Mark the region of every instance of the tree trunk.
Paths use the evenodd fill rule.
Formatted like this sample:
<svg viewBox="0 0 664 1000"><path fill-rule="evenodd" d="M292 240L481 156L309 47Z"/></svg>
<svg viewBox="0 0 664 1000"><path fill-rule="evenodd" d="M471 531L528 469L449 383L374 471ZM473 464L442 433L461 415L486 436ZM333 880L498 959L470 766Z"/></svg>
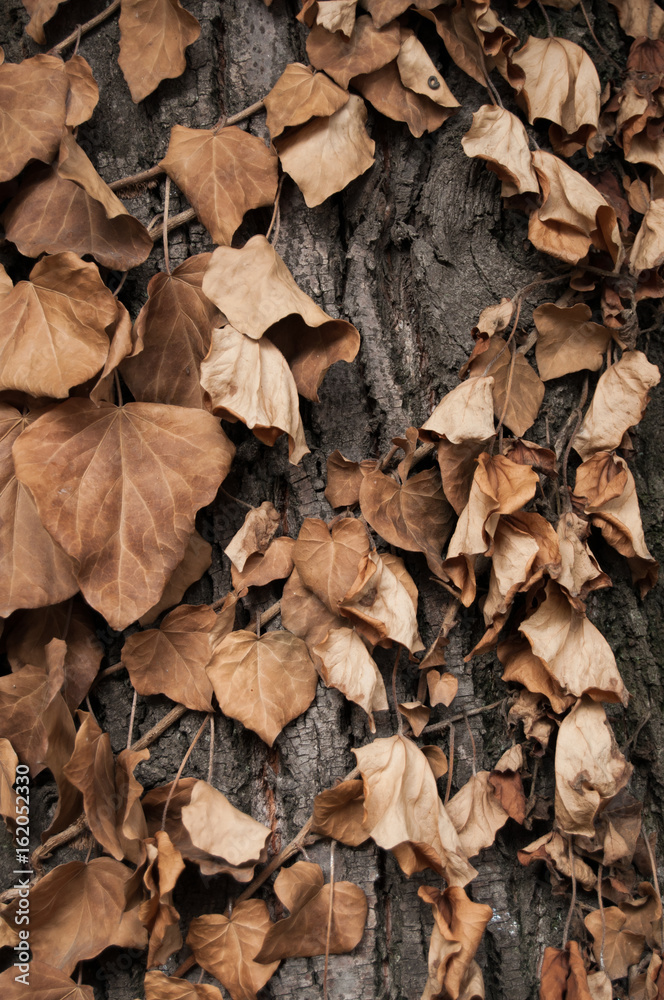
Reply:
<svg viewBox="0 0 664 1000"><path fill-rule="evenodd" d="M460 141L487 92L457 69L427 26L422 33L462 109L440 129L416 141L404 126L370 111L370 131L376 143L376 165L339 195L310 210L289 177L284 183L277 248L297 281L329 314L349 319L361 332L362 345L355 363L334 365L324 380L318 405L301 401L310 453L297 468L288 464L285 438L268 450L241 423L226 427L238 449L232 470L213 506L201 514L199 528L215 546L210 574L187 596L190 603L216 600L230 589L229 562L222 551L241 524L246 510L231 497L256 505L271 499L294 538L304 518L334 516L324 496L327 456L336 448L353 461L383 455L408 426L421 426L443 394L458 385L458 371L473 347L470 332L483 308L515 292L553 264L527 242L527 216L502 209L498 178L463 153ZM152 167L165 153L172 124L207 128L263 97L290 61L306 62L305 31L295 19L296 0L276 0L269 10L260 0L184 0L202 25L201 39L188 51L186 72L134 106L117 63L119 28L114 18L83 38L80 48L100 84L101 100L92 120L79 129L78 140L107 182ZM275 853L297 833L311 812L313 797L356 766L351 750L372 739L364 712L321 684L312 708L285 728L272 749L231 719L216 714L213 782L235 805L272 827ZM660 662L664 649L664 611L661 587L641 602L632 588L626 563L597 538L595 546L614 587L590 595L587 612L610 642L631 697L629 707L607 706L618 743L636 766L630 789L644 802L647 829L661 828L664 796L664 731ZM419 885L442 883L431 871L406 879L390 854L370 845L355 849L336 845L336 879L354 880L366 891L370 908L365 936L354 953L329 959L329 1000L416 1000L426 983L430 911L416 896ZM474 860L479 873L468 889L473 899L491 904L494 912L478 956L490 1000L529 1000L536 997L538 965L545 945L560 946L569 902L569 882L555 895L545 869L522 868L515 853L551 826L540 821L530 833L509 820L493 846ZM460 684L452 710L434 709L431 722L496 701L508 694L494 653L463 663L481 633L476 607L463 612L451 636L448 663ZM634 469L648 543L657 557L662 546L664 402L656 392L635 438ZM511 742L504 713L496 709L455 726L454 789L466 782L475 769L490 768ZM98 1000L131 1000L142 995L144 957L112 950L85 966L84 982L95 983ZM190 711L160 739L136 774L147 788L171 780L203 717ZM189 866L174 895L185 927L194 914L220 912L239 890L229 877L205 878ZM101 727L110 732L115 752L125 747L133 690L122 671L96 687L92 701ZM285 961L261 995L280 1000L323 998L323 957ZM555 436L579 401L583 373L549 384L544 409L527 438L542 443ZM420 556L404 555L420 590L419 626L425 643L433 641L449 601ZM28 16L16 0L4 0L6 57L14 62L38 50L21 32ZM550 10L557 32L587 47L604 78L611 67L595 47L579 8L569 13ZM69 0L46 27L50 45L105 6L100 0ZM146 297L146 283L164 264L159 242L149 260L129 274L120 297L135 317ZM171 266L214 246L198 222L171 232ZM125 206L146 224L163 209L163 178L126 193ZM597 35L622 60L623 42L608 0L587 4ZM139 698L134 736L145 732L172 707L166 698ZM505 3L498 11L522 38L543 23L536 4L522 12ZM241 626L279 598L279 585L250 592L237 616ZM207 778L209 738L206 732L191 756L185 774ZM402 665L396 682L399 699L411 700L417 691L417 665ZM270 210L260 210L245 218L241 241L268 228ZM553 759L550 750L539 766L538 791L553 796ZM306 847L307 856L329 872L329 841ZM37 784L42 817L53 803L53 787L44 775ZM49 864L85 857L87 842L58 852ZM120 658L121 637L105 633L109 664ZM395 732L394 713L377 715L378 737ZM377 650L378 663L389 682L394 653ZM267 135L263 115L254 115L246 127L261 138ZM3 250L17 278L32 265ZM525 303L522 321L527 330L532 307L544 299L534 295ZM657 364L662 344L655 336L644 349ZM188 207L173 188L171 215ZM2 852L11 885L11 843ZM433 736L447 753L448 731ZM167 965L170 973L188 952L186 948Z"/></svg>

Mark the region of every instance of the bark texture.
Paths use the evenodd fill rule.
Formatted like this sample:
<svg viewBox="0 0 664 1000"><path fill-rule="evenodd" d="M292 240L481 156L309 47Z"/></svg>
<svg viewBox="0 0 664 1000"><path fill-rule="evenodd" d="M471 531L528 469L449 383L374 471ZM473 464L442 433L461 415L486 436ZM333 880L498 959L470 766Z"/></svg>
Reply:
<svg viewBox="0 0 664 1000"><path fill-rule="evenodd" d="M415 141L405 128L370 111L370 128L377 145L375 166L340 195L310 211L290 179L284 184L278 249L298 282L328 313L350 319L362 333L362 347L355 363L334 365L323 382L320 404L301 403L310 451L298 469L288 465L284 439L270 451L238 423L228 429L239 450L225 491L250 503L274 502L293 536L306 516L333 516L324 496L326 456L337 447L351 460L383 454L408 425L421 425L443 393L457 385L457 372L472 348L470 332L481 309L513 293L551 265L526 242L526 217L502 211L497 178L464 155L459 141L487 93L457 69L425 26L423 33L462 109L435 134ZM222 113L234 114L265 95L289 61L305 61L305 32L295 20L297 0L276 0L270 10L259 0L185 0L185 5L202 23L202 37L188 52L185 76L164 83L140 105L134 105L117 64L119 29L114 18L83 39L80 49L100 82L101 101L91 121L80 128L78 140L107 182L150 167L164 155L172 124L210 128ZM363 713L320 684L313 707L286 728L272 750L232 720L215 717L214 783L239 807L272 827L275 852L296 833L309 815L314 795L355 767L351 749L371 739ZM644 802L647 828L663 827L664 727L660 663L664 648L664 612L661 587L642 602L633 591L625 562L597 541L600 560L615 582L612 590L590 596L588 613L611 643L632 698L628 708L608 706L618 741L636 767L631 788ZM336 878L356 880L368 894L370 912L365 938L353 954L330 959L329 1000L415 1000L425 983L430 916L416 894L420 884L440 884L432 873L405 878L389 854L372 848L336 848ZM515 852L547 829L539 823L531 834L510 822L475 863L479 873L469 892L495 910L479 956L490 1000L530 1000L537 995L537 967L545 944L559 945L570 897L554 893L545 870L520 867ZM635 437L637 452L633 463L648 543L659 558L664 547L662 462L664 399L657 392ZM481 630L476 609L469 610L451 634L449 664L461 682L454 709L461 713L506 695L495 655L462 662ZM496 710L456 725L454 786L460 787L476 768L490 767L511 742L502 713ZM242 522L245 510L223 493L200 518L200 528L215 547L211 572L188 597L191 602L215 600L230 589L229 564L221 552ZM95 983L97 1000L131 1000L142 995L143 956L112 951L85 966L84 982ZM137 773L145 787L171 780L202 718L190 712L161 738ZM268 1000L322 999L323 958L286 961L262 993ZM205 879L189 867L174 896L183 918L221 910L237 889L226 877ZM125 746L132 691L122 672L97 687L92 700L101 726L110 732L116 752ZM544 443L547 420L553 438L577 403L583 375L549 385L546 407L529 437ZM421 591L420 624L425 643L433 639L446 608L446 594L432 581L422 558L405 556ZM22 32L28 16L17 0L5 0L1 5L7 58L15 61L37 50ZM105 6L98 0L69 0L46 27L50 45ZM164 264L159 244L146 264L130 273L121 296L134 318L145 298L147 281ZM558 32L586 46L602 71L608 69L579 12L549 11ZM170 239L172 265L213 246L204 228L196 223L175 231ZM624 51L612 8L606 0L587 5L597 32L620 60ZM162 210L163 183L153 182L129 193L127 207L146 224ZM146 732L171 706L164 697L139 698L134 737ZM519 12L499 3L498 10L523 36L544 25L538 7ZM275 601L280 590L267 587L244 600L238 625ZM56 792L45 776L39 783L34 830L42 829ZM206 778L209 746L206 733L192 755L185 773ZM398 680L399 697L415 696L418 668L403 665ZM240 236L266 231L270 213L264 209L247 218ZM552 765L549 757L541 764L537 787L553 795ZM32 266L6 249L2 256L17 279ZM48 863L85 857L89 843L83 839ZM329 844L321 841L306 850L328 872ZM121 636L105 632L109 664L119 660ZM396 721L385 712L378 717L378 735L392 735ZM661 361L661 343L654 333L647 348L652 362ZM265 136L264 118L258 114L246 126L256 135ZM11 872L12 846L3 840L2 866ZM394 655L377 651L387 680ZM187 207L172 191L171 213ZM447 751L446 730L433 737ZM431 722L444 717L445 710L435 709Z"/></svg>

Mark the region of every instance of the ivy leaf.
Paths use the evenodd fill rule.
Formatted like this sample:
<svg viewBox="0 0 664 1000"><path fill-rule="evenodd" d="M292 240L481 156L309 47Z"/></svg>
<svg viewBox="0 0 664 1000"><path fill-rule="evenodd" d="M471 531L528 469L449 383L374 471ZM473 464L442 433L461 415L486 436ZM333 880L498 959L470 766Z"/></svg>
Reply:
<svg viewBox="0 0 664 1000"><path fill-rule="evenodd" d="M306 44L307 54L313 66L318 69L324 69L341 87L346 88L351 80L361 74L367 74L379 69L397 57L400 46L400 30L396 21L381 29L376 28L370 16L365 15L357 18L350 39L339 33L332 33L317 24L309 33Z"/></svg>
<svg viewBox="0 0 664 1000"><path fill-rule="evenodd" d="M16 969L12 966L0 974L0 987L4 1000L94 1000L94 991L92 986L78 985L64 972L44 962L32 959L30 963L29 985L16 979Z"/></svg>
<svg viewBox="0 0 664 1000"><path fill-rule="evenodd" d="M182 561L176 567L166 585L158 602L138 619L141 625L151 624L163 611L179 603L187 590L192 584L199 580L210 567L212 560L212 546L195 531L190 536Z"/></svg>
<svg viewBox="0 0 664 1000"><path fill-rule="evenodd" d="M255 960L264 942L267 932L273 925L265 902L261 900L244 900L234 906L230 917L219 914L208 914L196 917L191 921L187 941L199 965L220 981L231 996L232 1000L256 1000L256 993L262 989L277 969L280 960L267 964L260 964Z"/></svg>
<svg viewBox="0 0 664 1000"><path fill-rule="evenodd" d="M65 123L69 128L74 128L90 119L99 101L99 89L89 63L81 55L74 55L66 62L64 66L69 88L66 101L66 118Z"/></svg>
<svg viewBox="0 0 664 1000"><path fill-rule="evenodd" d="M338 689L350 700L356 703L368 714L370 730L375 733L374 711L386 711L389 707L384 682L376 664L356 631L350 628L330 629L323 642L314 646L312 651L320 660L322 664L320 672L326 686Z"/></svg>
<svg viewBox="0 0 664 1000"><path fill-rule="evenodd" d="M143 877L143 881L151 896L140 905L139 914L141 921L150 934L147 967L165 964L170 956L182 947L182 937L179 927L180 916L173 903L173 891L180 876L186 867L179 851L175 848L166 832L158 829L154 836L145 842L147 857L147 865Z"/></svg>
<svg viewBox="0 0 664 1000"><path fill-rule="evenodd" d="M40 54L16 64L4 63L0 66L0 131L3 137L3 155L0 170L0 182L8 181L17 175L30 160L35 159L49 164L57 154L65 124L66 109L65 104L69 84L62 60L54 56Z"/></svg>
<svg viewBox="0 0 664 1000"><path fill-rule="evenodd" d="M361 559L370 552L370 543L368 534L361 522L352 518L343 518L332 523L329 528L324 522L318 519L307 518L302 524L293 553L294 564L303 583L331 612L336 613L341 602L354 582L358 572Z"/></svg>
<svg viewBox="0 0 664 1000"><path fill-rule="evenodd" d="M313 118L327 118L339 110L349 99L349 93L338 86L323 73L315 73L311 67L298 63L290 63L286 68L264 100L267 114L266 121L272 140L276 139L286 128L303 124ZM330 0L323 5L329 8Z"/></svg>
<svg viewBox="0 0 664 1000"><path fill-rule="evenodd" d="M184 8L178 0L122 0L119 22L120 34L120 52L118 63L128 84L134 103L138 103L155 90L162 80L181 76L186 67L185 50L198 39L201 29L198 20Z"/></svg>
<svg viewBox="0 0 664 1000"><path fill-rule="evenodd" d="M483 105L473 116L472 126L462 139L462 146L467 156L485 160L489 169L502 180L501 197L509 197L515 194L539 193L539 184L532 164L528 138L525 128L520 119L504 108L500 108L495 105ZM488 307L492 309L502 309L502 302L500 307ZM508 309L508 321L512 310Z"/></svg>
<svg viewBox="0 0 664 1000"><path fill-rule="evenodd" d="M541 377L544 381L584 369L596 371L601 368L606 350L612 336L612 330L590 321L591 309L583 302L570 307L560 307L552 303L547 303L536 308L533 312L533 320L537 329L536 359Z"/></svg>
<svg viewBox="0 0 664 1000"><path fill-rule="evenodd" d="M146 972L144 982L145 1000L223 1000L220 990L215 986L204 984L196 984L180 978L168 977L160 971L155 969L151 969Z"/></svg>

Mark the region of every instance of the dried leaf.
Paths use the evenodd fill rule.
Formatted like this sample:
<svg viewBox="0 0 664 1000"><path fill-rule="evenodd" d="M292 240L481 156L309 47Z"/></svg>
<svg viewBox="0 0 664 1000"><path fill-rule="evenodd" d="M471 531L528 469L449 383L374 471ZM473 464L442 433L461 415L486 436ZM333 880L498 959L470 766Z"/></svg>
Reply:
<svg viewBox="0 0 664 1000"><path fill-rule="evenodd" d="M487 625L495 621L504 621L517 592L529 590L545 573L555 577L561 562L557 536L549 522L536 513L521 512L510 516L502 516L499 520L493 539L492 563L489 590L483 609L484 618Z"/></svg>
<svg viewBox="0 0 664 1000"><path fill-rule="evenodd" d="M0 132L3 137L3 160L0 169L0 183L14 178L30 160L36 159L49 164L57 154L65 124L68 81L62 60L54 56L40 54L16 64L4 63L0 64Z"/></svg>
<svg viewBox="0 0 664 1000"><path fill-rule="evenodd" d="M66 62L64 66L69 88L66 101L66 126L73 128L90 119L99 100L99 89L89 63L81 55L74 55Z"/></svg>
<svg viewBox="0 0 664 1000"><path fill-rule="evenodd" d="M467 156L485 160L489 169L497 175L503 183L501 193L503 197L531 192L539 195L539 184L532 164L528 137L522 122L508 110L492 105L483 105L473 116L472 126L462 139L462 146ZM492 322L492 328L488 331L491 336L499 329L504 329L512 313L511 300L503 300L500 306L488 307L494 311L501 310L497 319ZM483 324L480 316L479 333L486 324L486 317ZM509 307L503 308L503 303L510 303ZM502 317L507 312L506 323ZM482 316L488 311L484 310Z"/></svg>
<svg viewBox="0 0 664 1000"><path fill-rule="evenodd" d="M491 906L471 901L461 886L451 886L442 891L428 886L421 886L418 891L420 898L431 905L435 922L428 955L429 976L432 992L427 995L432 997L443 992L451 997L470 1000L470 996L464 989L468 981L468 974L474 965L473 959L488 923L494 917Z"/></svg>
<svg viewBox="0 0 664 1000"><path fill-rule="evenodd" d="M635 38L646 36L656 38L662 35L664 27L664 11L656 4L652 3L648 0L608 0L617 10L621 28L628 35Z"/></svg>
<svg viewBox="0 0 664 1000"><path fill-rule="evenodd" d="M345 881L335 882L331 916L331 927L328 940L328 924L332 887L325 884L321 867L309 862L297 862L289 868L281 870L274 883L274 890L281 901L290 911L290 916L269 927L263 945L255 959L263 964L291 957L307 957L326 954L344 954L353 950L362 939L368 912L368 905L365 893L359 886Z"/></svg>
<svg viewBox="0 0 664 1000"><path fill-rule="evenodd" d="M272 139L276 139L287 127L300 125L312 118L327 118L339 110L349 99L348 92L339 87L323 73L315 73L311 67L298 63L290 63L286 68L264 100L267 114L266 123ZM336 0L326 0L323 7L328 8ZM356 0L351 0L354 8ZM352 17L352 24L356 23Z"/></svg>
<svg viewBox="0 0 664 1000"><path fill-rule="evenodd" d="M356 579L361 561L370 551L370 541L365 527L361 522L352 518L344 518L333 521L329 528L322 520L306 518L302 525L293 553L294 563L303 584L333 613L337 613L339 605Z"/></svg>
<svg viewBox="0 0 664 1000"><path fill-rule="evenodd" d="M626 431L641 420L649 399L649 390L660 382L659 368L649 362L645 354L639 351L626 351L621 358L601 375L589 407L579 430L574 439L574 447L584 461L599 451L610 451L618 447Z"/></svg>
<svg viewBox="0 0 664 1000"><path fill-rule="evenodd" d="M212 559L212 546L194 531L190 536L182 561L177 565L165 587L158 602L138 619L141 625L151 624L163 611L179 603L189 587L201 578L204 573L209 569Z"/></svg>
<svg viewBox="0 0 664 1000"><path fill-rule="evenodd" d="M157 970L147 970L144 981L145 1000L223 1000L220 990L215 986L193 983L181 978L169 977ZM79 1000L75 996L72 1000Z"/></svg>
<svg viewBox="0 0 664 1000"><path fill-rule="evenodd" d="M356 631L349 628L331 629L324 641L313 646L312 651L321 660L320 674L326 686L338 689L350 700L359 705L367 714L371 731L375 733L374 711L385 711L389 709L384 682L376 664Z"/></svg>
<svg viewBox="0 0 664 1000"><path fill-rule="evenodd" d="M560 520L557 527L561 558L561 567L557 580L558 585L565 590L570 601L577 611L583 612L585 607L584 602L590 591L611 585L610 579L601 569L586 540L591 529L588 521L568 512Z"/></svg>
<svg viewBox="0 0 664 1000"><path fill-rule="evenodd" d="M255 959L264 943L267 932L273 925L265 902L261 900L245 900L234 906L230 917L219 914L208 914L196 917L191 921L187 941L199 965L219 980L234 1000L256 1000L256 993L262 989L277 969L279 960L267 965L258 963Z"/></svg>
<svg viewBox="0 0 664 1000"><path fill-rule="evenodd" d="M355 77L353 84L360 92L379 112L396 121L405 122L413 136L420 137L426 132L432 132L439 128L456 110L458 103L450 93L448 100L450 105L443 107L425 94L417 93L404 86L396 59L376 71ZM436 80L442 79L436 73Z"/></svg>
<svg viewBox="0 0 664 1000"><path fill-rule="evenodd" d="M182 947L182 938L179 928L179 914L173 903L173 891L180 875L185 870L185 864L179 851L174 847L166 831L158 830L154 837L146 841L147 866L142 879L151 897L141 904L139 914L141 921L148 931L150 936L147 963L148 967L166 963L171 954Z"/></svg>
<svg viewBox="0 0 664 1000"><path fill-rule="evenodd" d="M517 852L519 860L524 866L528 866L534 861L543 860L554 878L558 878L558 873L570 879L573 871L576 879L586 891L592 891L597 883L597 877L593 869L575 853L572 854L572 865L570 862L568 841L557 832L551 831Z"/></svg>
<svg viewBox="0 0 664 1000"><path fill-rule="evenodd" d="M404 872L409 875L430 867L444 877L450 885L466 885L476 873L465 857L456 831L437 792L436 780L425 755L407 738L398 735L385 739L377 739L370 745L354 750L363 781L365 802L364 825L378 846L392 850Z"/></svg>
<svg viewBox="0 0 664 1000"><path fill-rule="evenodd" d="M237 719L260 736L270 746L287 723L306 711L315 696L317 681L317 674L304 642L290 633L283 631L272 631L259 638L251 632L240 630L228 636L217 646L207 667L207 671L222 711L231 718Z"/></svg>
<svg viewBox="0 0 664 1000"><path fill-rule="evenodd" d="M359 493L363 475L360 463L350 461L337 450L336 450L327 457L327 484L325 492L325 497L333 508L345 506L351 506L359 502Z"/></svg>
<svg viewBox="0 0 664 1000"><path fill-rule="evenodd" d="M323 601L304 585L297 569L294 569L284 588L281 600L281 624L289 631L306 641L310 654L318 665L320 661L312 651L316 644L324 641L330 629L347 627L347 620L331 612Z"/></svg>
<svg viewBox="0 0 664 1000"><path fill-rule="evenodd" d="M44 24L52 18L60 5L64 0L23 0L23 5L30 16L30 21L25 29L26 33L36 42L42 45L46 43L46 39L44 31Z"/></svg>
<svg viewBox="0 0 664 1000"><path fill-rule="evenodd" d="M347 88L351 79L361 74L371 73L394 59L398 54L400 46L400 32L398 24L394 23L380 29L375 27L371 16L361 16L356 21L350 38L345 38L342 34L329 32L323 26L315 25L307 37L307 54L313 66L318 69L324 69L342 88Z"/></svg>
<svg viewBox="0 0 664 1000"><path fill-rule="evenodd" d="M430 708L424 705L421 701L415 700L416 701L398 703L398 710L406 719L412 731L415 738L418 738L430 719Z"/></svg>
<svg viewBox="0 0 664 1000"><path fill-rule="evenodd" d="M592 1000L588 987L587 978L583 960L578 943L571 940L562 951L552 947L545 948L540 978L540 1000L563 1000L568 997L577 1000Z"/></svg>
<svg viewBox="0 0 664 1000"><path fill-rule="evenodd" d="M458 689L458 679L448 672L442 673L432 668L426 675L430 703L432 707L441 704L449 707L456 696Z"/></svg>
<svg viewBox="0 0 664 1000"><path fill-rule="evenodd" d="M71 399L47 412L18 437L13 450L18 477L33 493L42 522L71 557L80 562L79 585L88 602L103 613L111 627L124 628L158 601L171 573L183 558L197 510L211 501L229 469L234 449L211 414L189 409L145 403L130 403L120 408L105 403L98 407L86 399ZM54 494L51 477L58 487Z"/></svg>
<svg viewBox="0 0 664 1000"><path fill-rule="evenodd" d="M477 357L471 364L469 369L471 376L487 375L493 377L493 397L496 416L503 416L503 423L516 435L520 437L530 428L536 419L544 396L544 384L521 352L513 353L502 338L495 336L489 341L486 351Z"/></svg>
<svg viewBox="0 0 664 1000"><path fill-rule="evenodd" d="M405 647L412 654L424 649L417 626L417 592L413 585L414 595L408 589L413 582L400 559L393 556L392 560L371 551L359 563L357 577L339 605L339 612L351 621L370 643L390 646L395 642Z"/></svg>
<svg viewBox="0 0 664 1000"><path fill-rule="evenodd" d="M257 553L261 554L265 553L281 522L280 516L272 503L268 501L264 501L259 508L252 508L245 517L243 524L224 551L236 569L242 572L249 557Z"/></svg>
<svg viewBox="0 0 664 1000"><path fill-rule="evenodd" d="M479 771L450 799L446 807L449 816L457 832L463 853L469 857L476 856L482 849L493 845L497 831L507 822L509 814L501 804L490 781L491 772Z"/></svg>
<svg viewBox="0 0 664 1000"><path fill-rule="evenodd" d="M292 554L295 540L284 536L274 540L269 546L265 553L252 555L245 564L244 570L240 573L231 565L231 574L234 591L246 593L247 588L264 586L276 580L289 577L293 570L294 566Z"/></svg>
<svg viewBox="0 0 664 1000"><path fill-rule="evenodd" d="M529 692L537 695L542 694L548 699L554 712L563 713L575 700L572 695L567 695L556 679L547 669L541 659L535 655L527 642L512 635L508 639L498 644L497 652L498 658L504 668L501 680L523 684Z"/></svg>
<svg viewBox="0 0 664 1000"><path fill-rule="evenodd" d="M592 312L584 302L570 307L560 307L550 302L536 308L533 312L533 320L538 332L536 348L536 358L541 378L545 381L585 369L597 372L602 366L605 354L613 332L606 327L590 321Z"/></svg>
<svg viewBox="0 0 664 1000"><path fill-rule="evenodd" d="M16 793L14 789L16 778L16 769L19 759L12 746L11 742L5 738L0 738L0 815L4 818L7 829L13 833L15 829L16 809Z"/></svg>
<svg viewBox="0 0 664 1000"><path fill-rule="evenodd" d="M34 997L38 1000L94 1000L93 986L77 985L68 975L46 963L31 959L28 984L18 978L15 967L11 966L0 974L0 987L4 1000L29 1000Z"/></svg>
<svg viewBox="0 0 664 1000"><path fill-rule="evenodd" d="M120 53L118 62L129 87L133 102L137 103L153 92L162 80L180 77L186 68L185 49L199 38L201 30L198 20L184 8L178 0L122 0L119 22L120 32Z"/></svg>
<svg viewBox="0 0 664 1000"><path fill-rule="evenodd" d="M424 96L445 109L453 109L459 107L459 103L453 95L420 41L414 32L406 28L402 28L401 37L401 45L397 59L397 67L401 81L406 88L415 93Z"/></svg>
<svg viewBox="0 0 664 1000"><path fill-rule="evenodd" d="M592 837L594 833L594 820L600 808L627 784L632 768L618 749L613 733L602 705L586 696L579 700L561 724L556 747L555 767L556 779L555 809L557 824L563 833Z"/></svg>
<svg viewBox="0 0 664 1000"><path fill-rule="evenodd" d="M350 846L360 846L370 837L363 824L364 806L363 784L361 780L350 779L342 782L316 796L314 802L312 832L327 836Z"/></svg>

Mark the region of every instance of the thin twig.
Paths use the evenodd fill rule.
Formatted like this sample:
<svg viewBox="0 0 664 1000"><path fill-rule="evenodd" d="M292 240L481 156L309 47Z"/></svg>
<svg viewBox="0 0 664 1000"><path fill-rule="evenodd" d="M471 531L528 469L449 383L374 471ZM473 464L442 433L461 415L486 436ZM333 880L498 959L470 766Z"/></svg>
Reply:
<svg viewBox="0 0 664 1000"><path fill-rule="evenodd" d="M504 403L496 431L500 436L500 450L502 454L502 429L511 395L516 357L516 350L514 341L511 341L510 346L511 355L509 371Z"/></svg>
<svg viewBox="0 0 664 1000"><path fill-rule="evenodd" d="M160 177L165 171L159 164L135 174L124 177L112 182L108 185L113 191L124 190L122 189L133 187Z"/></svg>
<svg viewBox="0 0 664 1000"><path fill-rule="evenodd" d="M196 218L196 213L194 209L190 208L170 218L168 222L168 230L169 232L191 221ZM156 225L149 231L154 243L162 236L163 230L163 223Z"/></svg>
<svg viewBox="0 0 664 1000"><path fill-rule="evenodd" d="M604 972L604 954L606 931L606 922L604 909L602 888L603 866L600 861L598 868L597 883L597 892L598 902L601 919L602 930L600 952L599 962L600 970Z"/></svg>
<svg viewBox="0 0 664 1000"><path fill-rule="evenodd" d="M600 42L596 36L592 26L590 22L588 14L584 5L583 0L579 0L579 5L585 20L590 34L597 47L604 57L611 61L618 70L622 72L622 67L618 62Z"/></svg>
<svg viewBox="0 0 664 1000"><path fill-rule="evenodd" d="M232 126L250 117L254 114L264 109L265 105L264 99L260 99L241 111L225 119L224 127Z"/></svg>
<svg viewBox="0 0 664 1000"><path fill-rule="evenodd" d="M126 749L130 751L131 746L135 716L138 693L134 687L132 702L130 717L128 728L128 733Z"/></svg>
<svg viewBox="0 0 664 1000"><path fill-rule="evenodd" d="M57 55L79 40L81 36L87 33L106 20L119 9L122 0L112 0L108 7L87 22L79 26L68 36L61 42L48 51L48 55Z"/></svg>
<svg viewBox="0 0 664 1000"><path fill-rule="evenodd" d="M472 769L474 777L477 773L476 758L476 745L468 717L468 713L464 713L464 721L471 741L472 751Z"/></svg>
<svg viewBox="0 0 664 1000"><path fill-rule="evenodd" d="M188 709L182 705L177 705L142 737L133 744L131 748L133 751L144 749L153 743L172 725L184 715L187 713Z"/></svg>
<svg viewBox="0 0 664 1000"><path fill-rule="evenodd" d="M330 886L327 925L325 956L323 983L323 1000L327 1000L328 996L328 970L333 916L334 886L335 869L334 866L334 853L336 841L332 840L330 846Z"/></svg>
<svg viewBox="0 0 664 1000"><path fill-rule="evenodd" d="M114 292L112 293L115 298L117 298L125 283L129 272L128 271L124 271L120 280Z"/></svg>
<svg viewBox="0 0 664 1000"><path fill-rule="evenodd" d="M653 882L659 905L660 912L660 916L659 920L660 924L660 931L664 924L664 913L662 909L662 899L657 870L656 861L648 835L644 833L644 839L651 866Z"/></svg>
<svg viewBox="0 0 664 1000"><path fill-rule="evenodd" d="M471 717L491 710L501 705L505 700L504 698L490 704L479 707L479 708L460 713L448 719L431 725L424 728L420 734L422 736L439 731L448 726L452 726L456 722L464 721L467 717Z"/></svg>
<svg viewBox="0 0 664 1000"><path fill-rule="evenodd" d="M548 13L542 3L541 0L537 0L537 3L545 19L548 34L550 38L554 38L554 35L552 25Z"/></svg>
<svg viewBox="0 0 664 1000"><path fill-rule="evenodd" d="M214 716L210 715L210 735L209 756L209 760L207 780L208 784L212 784L213 771L214 765L215 734L215 725Z"/></svg>
<svg viewBox="0 0 664 1000"><path fill-rule="evenodd" d="M167 175L165 183L164 194L164 211L162 228L164 257L165 265L165 273L170 276L171 272L169 255L168 234L169 205L170 201L171 178Z"/></svg>
<svg viewBox="0 0 664 1000"><path fill-rule="evenodd" d="M197 962L193 954L192 954L179 965L175 971L171 974L171 978L180 978L188 971L197 964Z"/></svg>
<svg viewBox="0 0 664 1000"><path fill-rule="evenodd" d="M275 231L274 239L272 242L275 246L278 238L280 223L280 198L285 175L282 175L279 181L276 194L272 216L266 235L266 239L269 241L274 227Z"/></svg>
<svg viewBox="0 0 664 1000"><path fill-rule="evenodd" d="M572 916L576 903L576 891L577 887L574 863L573 843L574 837L570 834L568 845L568 857L571 871L572 889L572 893L570 905L568 912L564 929L562 945L563 949L565 948L568 940L569 933Z"/></svg>
<svg viewBox="0 0 664 1000"><path fill-rule="evenodd" d="M116 400L118 408L123 406L123 398L122 394L120 378L119 373L117 367L113 371L115 388L116 390Z"/></svg>
<svg viewBox="0 0 664 1000"><path fill-rule="evenodd" d="M562 465L562 479L563 501L566 510L571 509L571 503L568 486L568 466L569 458L573 444L583 418L583 408L587 400L589 383L589 375L586 373L580 399L575 411L577 415L575 424L564 453Z"/></svg>
<svg viewBox="0 0 664 1000"><path fill-rule="evenodd" d="M185 765L211 717L211 713L207 713L202 723L187 750L184 756L173 781L171 784L162 815L161 831L165 830L168 809L173 795L175 791Z"/></svg>
<svg viewBox="0 0 664 1000"><path fill-rule="evenodd" d="M401 646L397 646L397 651L394 663L391 680L392 686L392 692L394 707L397 716L398 734L403 736L403 722L400 710L399 711L396 689L396 678L397 670L401 653Z"/></svg>
<svg viewBox="0 0 664 1000"><path fill-rule="evenodd" d="M450 729L449 748L448 775L446 789L444 800L444 805L447 805L451 792L453 777L454 761L455 739L455 726L451 724Z"/></svg>

